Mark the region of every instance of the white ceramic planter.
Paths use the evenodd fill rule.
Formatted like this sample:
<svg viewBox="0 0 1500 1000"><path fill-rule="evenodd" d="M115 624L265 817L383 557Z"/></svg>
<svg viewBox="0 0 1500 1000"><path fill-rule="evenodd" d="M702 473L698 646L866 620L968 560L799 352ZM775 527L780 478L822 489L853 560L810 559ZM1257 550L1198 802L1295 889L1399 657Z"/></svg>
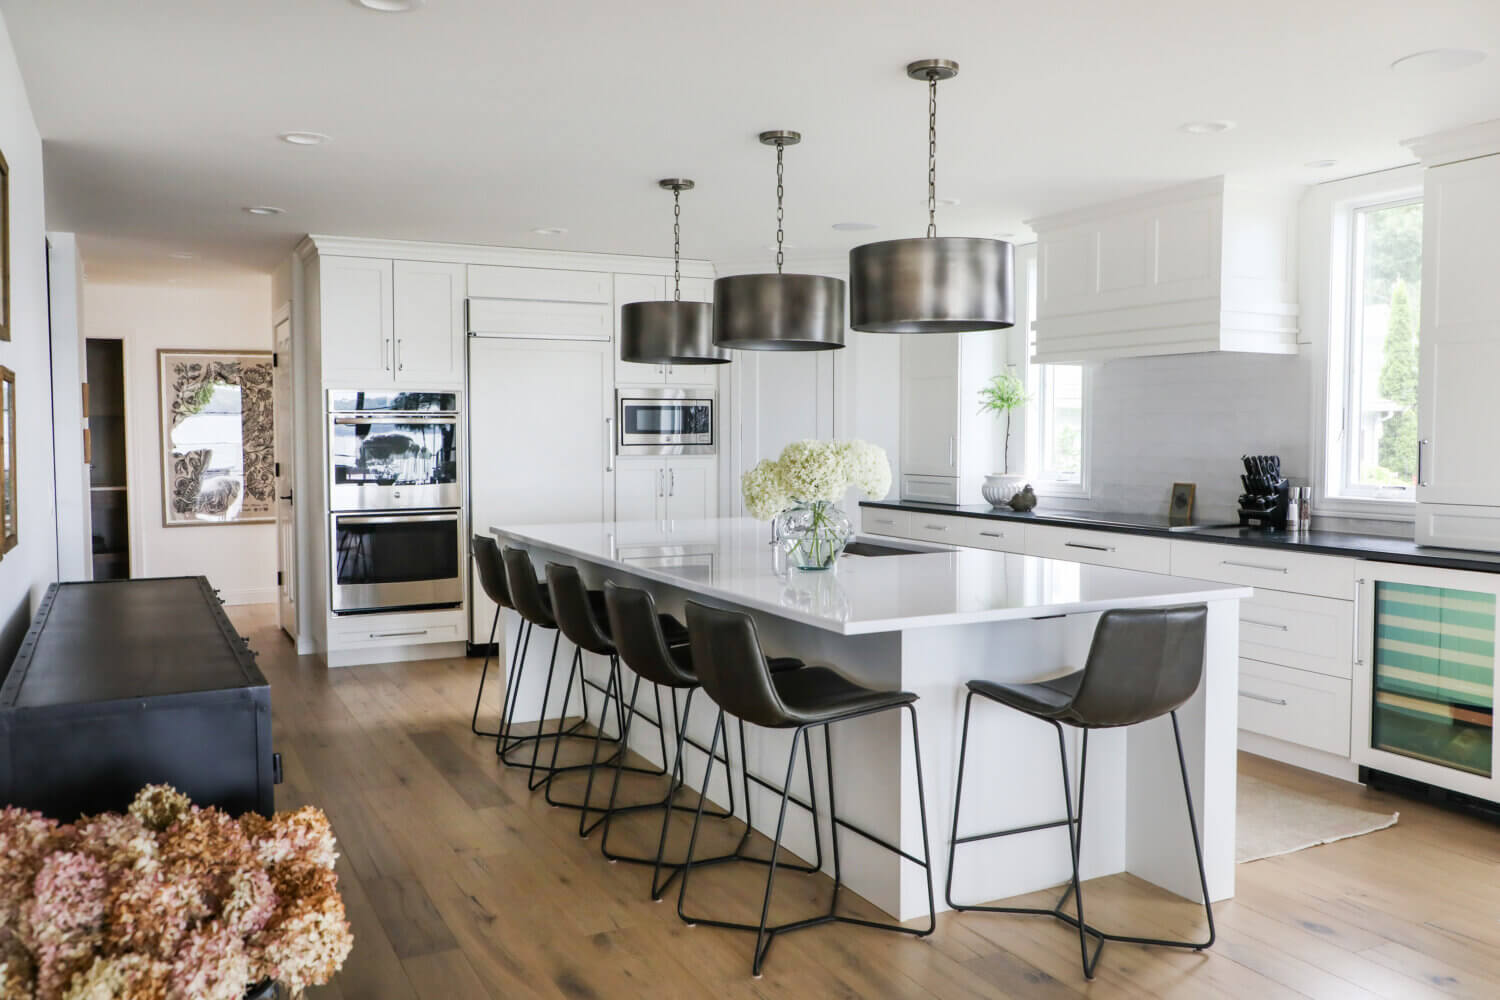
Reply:
<svg viewBox="0 0 1500 1000"><path fill-rule="evenodd" d="M1024 475L992 474L986 476L980 491L985 500L994 507L1006 507L1014 495L1024 488L1026 481Z"/></svg>

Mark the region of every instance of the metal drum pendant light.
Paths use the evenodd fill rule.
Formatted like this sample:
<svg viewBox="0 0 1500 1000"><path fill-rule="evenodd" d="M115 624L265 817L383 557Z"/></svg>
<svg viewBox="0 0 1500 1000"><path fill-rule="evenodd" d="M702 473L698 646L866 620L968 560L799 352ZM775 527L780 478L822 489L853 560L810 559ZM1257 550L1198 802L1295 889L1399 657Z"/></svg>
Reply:
<svg viewBox="0 0 1500 1000"><path fill-rule="evenodd" d="M728 363L731 355L714 345L712 335L712 307L709 303L681 301L680 246L680 193L694 188L693 180L673 178L658 181L660 187L673 192L674 280L672 300L629 303L621 307L620 356L622 361L648 364L699 365Z"/></svg>
<svg viewBox="0 0 1500 1000"><path fill-rule="evenodd" d="M776 273L728 276L714 282L713 339L717 346L739 350L803 351L836 349L844 347L844 280L818 275L782 273L784 261L783 155L785 147L800 142L801 134L794 131L770 131L759 134L760 143L777 147L777 187Z"/></svg>
<svg viewBox="0 0 1500 1000"><path fill-rule="evenodd" d="M1013 272L1013 246L1001 240L936 236L936 107L937 82L957 76L957 62L930 58L907 65L907 76L929 83L929 115L928 226L925 238L884 241L856 247L850 253L852 329L864 332L889 333L943 333L1004 329L1014 325Z"/></svg>

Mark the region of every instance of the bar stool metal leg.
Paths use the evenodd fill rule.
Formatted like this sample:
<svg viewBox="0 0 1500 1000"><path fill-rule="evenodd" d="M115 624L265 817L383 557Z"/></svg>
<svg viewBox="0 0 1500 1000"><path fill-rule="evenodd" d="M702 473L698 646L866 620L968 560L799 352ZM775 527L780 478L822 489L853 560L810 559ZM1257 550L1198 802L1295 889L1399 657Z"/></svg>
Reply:
<svg viewBox="0 0 1500 1000"><path fill-rule="evenodd" d="M1088 729L1084 730L1083 745L1080 757L1078 807L1075 815L1069 775L1065 737L1061 723L1046 719L1057 733L1063 784L1066 819L995 832L958 837L958 831L972 702L975 692L971 691L966 699L945 897L949 906L956 911L968 911L1049 916L1060 920L1078 930L1081 965L1086 979L1093 979L1104 944L1109 941L1201 951L1212 946L1217 939L1196 817L1176 710L1170 711L1170 716L1208 927L1208 937L1200 942L1132 936L1102 931L1087 922L1084 911L1080 872L1082 824L1086 783ZM1068 829L1071 864L1070 880L1055 906L1050 908L990 906L961 904L953 900L952 887L957 848L963 844L1055 828L1063 825ZM1070 897L1076 900L1076 916L1063 910ZM1090 937L1098 941L1091 954L1088 946Z"/></svg>

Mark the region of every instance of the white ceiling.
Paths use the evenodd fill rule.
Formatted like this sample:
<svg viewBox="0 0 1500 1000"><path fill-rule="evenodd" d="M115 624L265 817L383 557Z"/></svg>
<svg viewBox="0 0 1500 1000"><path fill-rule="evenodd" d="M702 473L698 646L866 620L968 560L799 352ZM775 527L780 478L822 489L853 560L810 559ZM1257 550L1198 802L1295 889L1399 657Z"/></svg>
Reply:
<svg viewBox="0 0 1500 1000"><path fill-rule="evenodd" d="M347 0L0 0L45 143L48 228L80 232L92 276L140 277L218 267L270 270L306 232L644 254L670 253L670 200L653 184L659 176L692 176L700 187L684 197L684 254L737 263L764 254L774 235L773 153L754 139L763 128L801 129L805 142L787 152L787 240L802 253L823 255L872 239L920 235L925 221L925 90L902 72L915 57L957 58L962 74L940 88L939 194L962 202L940 211L940 230L955 235L1024 234L1021 219L1226 171L1311 182L1410 162L1400 139L1500 116L1500 4L1492 0L1067 0L759 0L737 3L642 0L431 0L413 13L375 14ZM1418 50L1456 46L1486 49L1489 59L1462 72L1412 76L1390 71L1391 61ZM1192 119L1232 119L1238 127L1219 136L1184 135L1177 126ZM276 139L290 129L330 133L327 146L295 148ZM254 203L285 207L285 215L258 219L241 211ZM835 233L833 222L877 222L875 232ZM1339 160L1330 171L1301 166L1324 157ZM569 229L556 238L531 233L546 225Z"/></svg>

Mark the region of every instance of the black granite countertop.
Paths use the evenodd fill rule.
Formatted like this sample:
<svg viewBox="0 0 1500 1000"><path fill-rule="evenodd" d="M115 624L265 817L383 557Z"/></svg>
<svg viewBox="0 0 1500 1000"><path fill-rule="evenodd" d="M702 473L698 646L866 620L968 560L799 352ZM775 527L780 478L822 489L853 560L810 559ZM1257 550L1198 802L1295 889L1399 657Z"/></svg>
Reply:
<svg viewBox="0 0 1500 1000"><path fill-rule="evenodd" d="M1170 527L1165 516L1060 510L1044 510L1022 513L981 505L957 506L911 501L863 501L860 506L867 507L1107 531L1326 554L1388 562L1484 572L1500 572L1500 553L1422 546L1410 540L1387 536L1313 530L1292 535L1282 531L1265 531L1230 525L1197 526L1189 530Z"/></svg>

